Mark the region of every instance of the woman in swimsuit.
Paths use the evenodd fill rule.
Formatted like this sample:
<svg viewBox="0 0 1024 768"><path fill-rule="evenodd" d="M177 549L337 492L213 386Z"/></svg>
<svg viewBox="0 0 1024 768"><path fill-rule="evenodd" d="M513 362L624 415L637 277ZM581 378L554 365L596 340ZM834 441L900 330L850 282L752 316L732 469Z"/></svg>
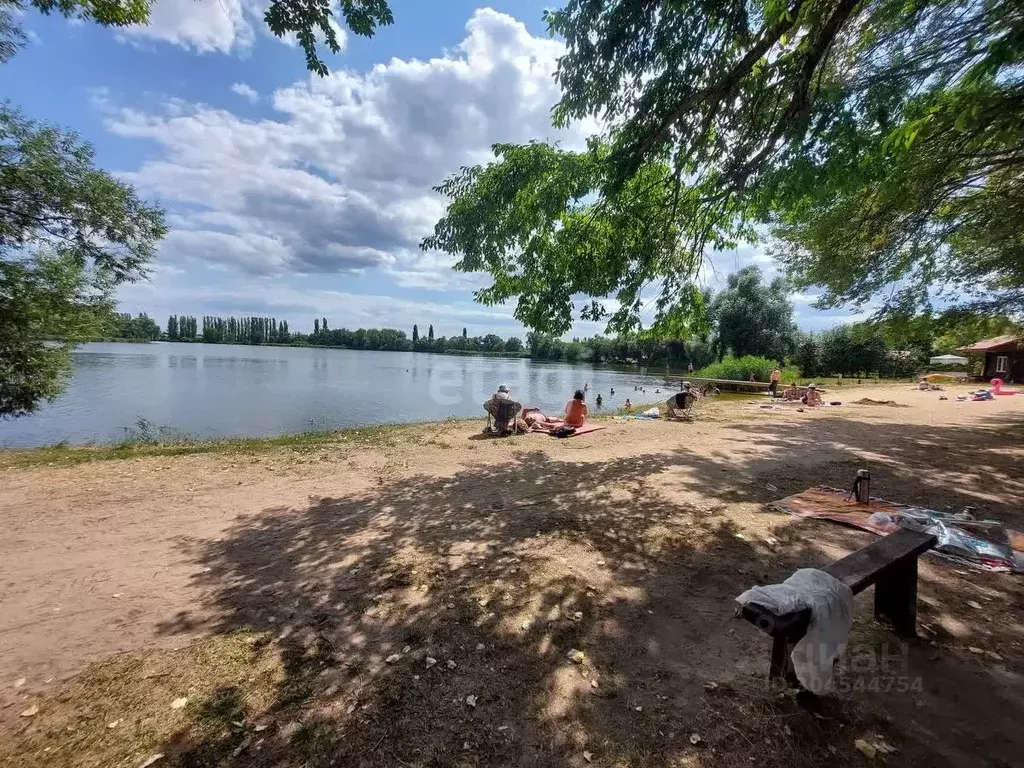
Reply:
<svg viewBox="0 0 1024 768"><path fill-rule="evenodd" d="M577 390L574 394L573 398L566 404L565 411L565 424L572 427L578 427L582 426L587 415L588 411L583 390Z"/></svg>

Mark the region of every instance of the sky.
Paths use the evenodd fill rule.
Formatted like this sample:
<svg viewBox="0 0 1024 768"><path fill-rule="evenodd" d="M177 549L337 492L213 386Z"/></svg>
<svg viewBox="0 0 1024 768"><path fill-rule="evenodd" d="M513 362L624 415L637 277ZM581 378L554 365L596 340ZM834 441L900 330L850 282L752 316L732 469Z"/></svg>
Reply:
<svg viewBox="0 0 1024 768"><path fill-rule="evenodd" d="M120 289L121 312L146 312L163 325L170 314L271 316L287 320L292 330L311 330L313 318L327 317L331 327L410 327L434 324L435 334L524 335L511 306L485 307L473 302L472 291L489 283L486 276L453 272L453 256L420 251L418 243L443 213L444 201L430 189L462 166L488 161L493 143L556 140L569 149L580 145L598 126L582 123L557 131L550 126L550 109L560 95L552 77L562 45L547 35L541 14L548 3L520 0L482 5L466 0L390 0L396 23L368 39L340 31L343 51L323 54L332 73L324 79L306 72L302 53L293 41L274 38L261 19L265 0L155 0L149 26L111 30L28 11L19 18L29 34L30 44L0 70L1 93L31 116L75 130L95 147L98 165L117 174L166 210L170 232L160 246L150 280ZM727 274L752 263L773 276L772 260L756 246L711 255L701 280L718 288ZM814 331L857 318L848 311L814 311L810 294L793 294L797 324ZM589 336L603 331L603 324L578 321L567 336Z"/></svg>

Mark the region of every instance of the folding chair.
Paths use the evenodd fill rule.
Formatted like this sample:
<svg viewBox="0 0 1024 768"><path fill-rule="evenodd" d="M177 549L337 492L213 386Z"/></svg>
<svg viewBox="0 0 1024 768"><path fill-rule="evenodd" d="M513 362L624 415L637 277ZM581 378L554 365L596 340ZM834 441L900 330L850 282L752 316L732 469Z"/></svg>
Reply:
<svg viewBox="0 0 1024 768"><path fill-rule="evenodd" d="M522 408L521 404L510 399L500 399L493 402L493 411L488 409L488 431L502 436L512 434L515 430L516 417ZM491 422L493 416L493 427Z"/></svg>

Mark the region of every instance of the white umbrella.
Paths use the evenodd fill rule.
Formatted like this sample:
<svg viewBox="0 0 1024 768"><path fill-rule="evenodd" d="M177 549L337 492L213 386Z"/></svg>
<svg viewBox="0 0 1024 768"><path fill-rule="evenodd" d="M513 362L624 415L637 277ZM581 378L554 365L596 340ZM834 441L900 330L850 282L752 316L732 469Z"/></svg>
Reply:
<svg viewBox="0 0 1024 768"><path fill-rule="evenodd" d="M954 355L943 355L930 358L930 364L940 364L947 365L958 364L965 365L969 362L967 358Z"/></svg>

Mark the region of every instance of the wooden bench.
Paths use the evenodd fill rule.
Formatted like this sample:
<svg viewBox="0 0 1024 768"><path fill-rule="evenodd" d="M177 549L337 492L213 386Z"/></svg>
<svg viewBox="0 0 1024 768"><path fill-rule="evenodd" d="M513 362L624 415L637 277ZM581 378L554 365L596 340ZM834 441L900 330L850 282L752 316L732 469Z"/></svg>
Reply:
<svg viewBox="0 0 1024 768"><path fill-rule="evenodd" d="M821 569L851 588L855 596L873 584L875 588L874 610L876 618L888 619L897 634L908 638L916 635L917 566L919 556L935 546L937 541L935 536L907 529L901 529ZM811 616L810 609L779 615L760 605L749 604L741 607L741 615L773 638L769 675L771 679L782 678L791 684L797 683L791 659L792 649L806 633Z"/></svg>

